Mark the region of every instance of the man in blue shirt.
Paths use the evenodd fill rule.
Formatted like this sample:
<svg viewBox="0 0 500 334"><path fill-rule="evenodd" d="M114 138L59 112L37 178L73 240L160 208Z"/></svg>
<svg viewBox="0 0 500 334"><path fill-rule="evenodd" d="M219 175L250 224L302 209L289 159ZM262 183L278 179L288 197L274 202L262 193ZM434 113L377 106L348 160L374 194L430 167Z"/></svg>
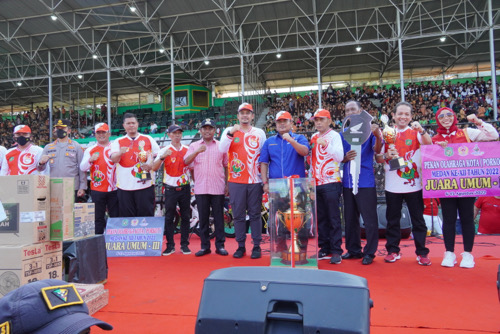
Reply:
<svg viewBox="0 0 500 334"><path fill-rule="evenodd" d="M372 133L365 143L361 145L361 163L358 186L358 192L355 196L352 191L353 183L350 168L351 162L356 156L356 152L351 149L351 145L342 137L344 152L347 152L342 162L344 162L343 171L343 187L345 230L345 241L347 252L341 257L344 259L358 259L363 258L362 264L367 265L372 263L378 247L378 232L377 199L373 166L374 154L379 154L383 144L382 133L377 124L371 124ZM361 113L362 110L360 102L350 100L345 107L345 116ZM366 244L363 251L361 247L359 218L361 213L366 229Z"/></svg>
<svg viewBox="0 0 500 334"><path fill-rule="evenodd" d="M305 167L305 158L308 154L310 149L308 141L305 136L292 133L292 128L293 120L291 114L286 111L280 111L276 116L276 129L278 134L267 139L264 143L259 160L261 164L261 176L263 184L263 191L269 193L269 187L268 180L291 177L306 178ZM277 251L282 253L286 248L286 231L281 227L277 232L276 239L277 247ZM307 241L307 235L301 235L308 232L306 229L301 229L298 233L298 239Z"/></svg>
<svg viewBox="0 0 500 334"><path fill-rule="evenodd" d="M290 113L286 111L280 111L276 116L276 127L278 134L267 139L264 144L261 153L259 161L261 162L261 175L264 186L263 187L264 192L269 192L269 188L268 179L296 176L303 178L306 176L305 171L305 162L304 157L308 155L309 151L309 146L308 141L305 136L292 133L292 117Z"/></svg>

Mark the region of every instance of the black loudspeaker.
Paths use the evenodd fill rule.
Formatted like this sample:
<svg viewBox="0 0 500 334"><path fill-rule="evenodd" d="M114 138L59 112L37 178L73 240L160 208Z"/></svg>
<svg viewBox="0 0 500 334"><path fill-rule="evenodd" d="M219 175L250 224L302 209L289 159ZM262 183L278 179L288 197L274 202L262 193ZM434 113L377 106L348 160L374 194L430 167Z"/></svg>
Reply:
<svg viewBox="0 0 500 334"><path fill-rule="evenodd" d="M370 310L372 306L366 279L358 276L331 271L267 267L234 267L213 271L205 280L199 307L195 333L200 334L227 333L250 334L260 333L271 334L281 333L285 334L306 333L322 334L333 333L370 333Z"/></svg>
<svg viewBox="0 0 500 334"><path fill-rule="evenodd" d="M400 222L401 230L401 237L404 239L408 238L411 234L411 221L409 211L407 207L406 203L403 203ZM377 213L379 228L379 238L385 238L387 225L386 214L387 204L377 204ZM361 234L361 238L366 238L366 231L364 223L362 217L360 217Z"/></svg>

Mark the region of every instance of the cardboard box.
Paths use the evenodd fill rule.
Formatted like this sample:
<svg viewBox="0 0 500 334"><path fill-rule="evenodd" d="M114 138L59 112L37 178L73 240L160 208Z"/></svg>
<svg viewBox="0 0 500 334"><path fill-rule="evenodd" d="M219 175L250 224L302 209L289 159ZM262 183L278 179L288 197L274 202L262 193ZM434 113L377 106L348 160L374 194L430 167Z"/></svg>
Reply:
<svg viewBox="0 0 500 334"><path fill-rule="evenodd" d="M9 292L27 283L44 279L44 267L43 263L44 249L44 243L37 243L37 244L14 246L0 246L0 297L2 297Z"/></svg>
<svg viewBox="0 0 500 334"><path fill-rule="evenodd" d="M38 175L18 175L16 176L5 176L1 177L0 200L6 218L0 221L0 245L23 245L48 241L50 238L49 226L50 218L50 184L48 176Z"/></svg>
<svg viewBox="0 0 500 334"><path fill-rule="evenodd" d="M63 280L63 243L60 241L51 241L43 243L44 248L43 263L43 269L42 273L43 279L56 279Z"/></svg>
<svg viewBox="0 0 500 334"><path fill-rule="evenodd" d="M51 211L50 224L50 241L61 241L74 239L74 224L73 215L75 191L74 188L74 178L50 178L50 195L51 193L50 202Z"/></svg>
<svg viewBox="0 0 500 334"><path fill-rule="evenodd" d="M89 309L89 314L91 315L95 313L102 308L108 304L109 300L109 290L105 290L103 284L89 284L73 283L84 301L87 305Z"/></svg>
<svg viewBox="0 0 500 334"><path fill-rule="evenodd" d="M103 292L98 295L95 296L87 301L85 301L87 305L89 310L89 314L91 315L95 313L104 307L109 303L109 290L104 290Z"/></svg>
<svg viewBox="0 0 500 334"><path fill-rule="evenodd" d="M96 235L95 234L95 203L76 203L74 206L74 240L79 239Z"/></svg>

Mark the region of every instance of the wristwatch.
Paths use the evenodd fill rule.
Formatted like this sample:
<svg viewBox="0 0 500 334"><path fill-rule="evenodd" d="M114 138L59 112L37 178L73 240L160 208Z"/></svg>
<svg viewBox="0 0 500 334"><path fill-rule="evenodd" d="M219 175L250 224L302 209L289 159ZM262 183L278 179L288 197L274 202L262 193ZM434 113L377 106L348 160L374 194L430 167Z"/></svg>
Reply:
<svg viewBox="0 0 500 334"><path fill-rule="evenodd" d="M234 133L232 133L228 131L227 134L227 136L232 137L234 137Z"/></svg>
<svg viewBox="0 0 500 334"><path fill-rule="evenodd" d="M427 132L425 129L421 132L420 131L421 136L425 135Z"/></svg>

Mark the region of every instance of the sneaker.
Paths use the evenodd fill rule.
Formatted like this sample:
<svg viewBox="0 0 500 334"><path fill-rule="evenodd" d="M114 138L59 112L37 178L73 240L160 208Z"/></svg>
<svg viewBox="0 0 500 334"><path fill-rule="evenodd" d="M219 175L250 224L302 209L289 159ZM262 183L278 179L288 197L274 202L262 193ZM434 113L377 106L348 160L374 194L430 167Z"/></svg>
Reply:
<svg viewBox="0 0 500 334"><path fill-rule="evenodd" d="M342 255L342 259L346 259L344 260L351 259L359 259L363 258L363 254L359 253L352 253L348 252Z"/></svg>
<svg viewBox="0 0 500 334"><path fill-rule="evenodd" d="M389 254L385 256L384 261L388 263L392 263L395 262L401 258L401 255L398 253L389 253Z"/></svg>
<svg viewBox="0 0 500 334"><path fill-rule="evenodd" d="M416 259L419 265L427 266L431 265L431 261L428 257L427 255L418 255Z"/></svg>
<svg viewBox="0 0 500 334"><path fill-rule="evenodd" d="M181 248L181 252L186 255L191 254L191 252L189 248L187 247L189 246L182 246Z"/></svg>
<svg viewBox="0 0 500 334"><path fill-rule="evenodd" d="M167 247L163 253L161 254L164 256L168 256L174 253L175 253L175 248L173 247Z"/></svg>
<svg viewBox="0 0 500 334"><path fill-rule="evenodd" d="M473 255L469 252L464 252L460 255L462 255L462 260L460 264L460 267L465 268L474 268L474 266L475 264Z"/></svg>
<svg viewBox="0 0 500 334"><path fill-rule="evenodd" d="M441 266L446 267L455 267L453 266L457 263L456 259L456 255L453 252L445 251L443 260L442 261Z"/></svg>
<svg viewBox="0 0 500 334"><path fill-rule="evenodd" d="M369 265L373 263L374 259L374 257L370 255L364 255L362 260L362 264L365 265Z"/></svg>
<svg viewBox="0 0 500 334"><path fill-rule="evenodd" d="M195 253L195 257L199 257L210 254L211 252L211 250L209 249L203 249L199 250L199 251Z"/></svg>
<svg viewBox="0 0 500 334"><path fill-rule="evenodd" d="M245 255L246 251L245 247L238 247L238 248L234 254L233 255L234 258L241 258Z"/></svg>
<svg viewBox="0 0 500 334"><path fill-rule="evenodd" d="M251 259L256 259L261 258L261 250L260 246L254 246L252 250L251 257Z"/></svg>
<svg viewBox="0 0 500 334"><path fill-rule="evenodd" d="M342 261L341 255L339 254L332 254L330 261L330 264L340 264Z"/></svg>
<svg viewBox="0 0 500 334"><path fill-rule="evenodd" d="M227 256L228 254L227 250L226 250L222 247L217 249L216 249L215 253L222 256Z"/></svg>
<svg viewBox="0 0 500 334"><path fill-rule="evenodd" d="M331 257L331 252L328 252L320 250L318 253L318 258L316 259L320 260L324 260L332 258Z"/></svg>

